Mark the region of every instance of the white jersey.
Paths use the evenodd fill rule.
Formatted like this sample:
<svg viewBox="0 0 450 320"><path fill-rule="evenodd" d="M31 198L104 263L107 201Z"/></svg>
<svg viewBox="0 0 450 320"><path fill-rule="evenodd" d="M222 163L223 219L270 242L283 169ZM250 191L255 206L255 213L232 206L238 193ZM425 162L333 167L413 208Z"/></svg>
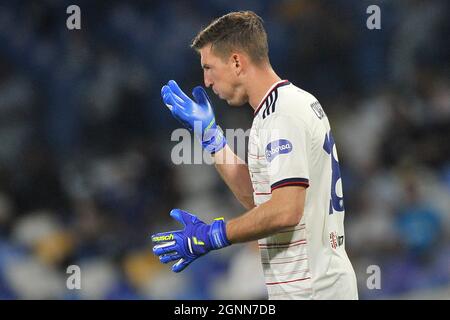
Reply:
<svg viewBox="0 0 450 320"><path fill-rule="evenodd" d="M254 190L254 201L257 206L269 200L273 190L284 186L297 185L307 187L303 217L296 227L287 229L259 241L262 263L269 299L358 299L355 273L345 251L344 232L344 210L342 188L337 154L329 123L324 111L315 97L285 80L273 85L256 110L249 140L248 157L248 165Z"/></svg>

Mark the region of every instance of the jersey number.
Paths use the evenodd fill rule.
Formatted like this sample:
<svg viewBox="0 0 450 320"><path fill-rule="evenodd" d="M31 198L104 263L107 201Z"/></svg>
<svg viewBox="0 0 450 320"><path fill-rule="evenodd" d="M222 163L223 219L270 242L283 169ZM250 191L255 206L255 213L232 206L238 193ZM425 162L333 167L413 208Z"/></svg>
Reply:
<svg viewBox="0 0 450 320"><path fill-rule="evenodd" d="M344 204L343 197L337 195L336 191L338 183L342 186L340 169L338 160L335 157L333 151L335 144L334 139L330 131L329 133L325 135L325 139L323 147L327 154L331 155L332 182L331 183L331 197L330 201L329 214L333 214L335 212L344 212Z"/></svg>

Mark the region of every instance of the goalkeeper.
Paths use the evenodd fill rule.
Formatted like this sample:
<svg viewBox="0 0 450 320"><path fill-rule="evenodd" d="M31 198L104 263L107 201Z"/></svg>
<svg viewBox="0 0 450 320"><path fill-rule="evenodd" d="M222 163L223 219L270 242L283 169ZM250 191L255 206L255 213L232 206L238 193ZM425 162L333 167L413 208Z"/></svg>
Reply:
<svg viewBox="0 0 450 320"><path fill-rule="evenodd" d="M269 299L357 299L356 277L345 250L344 225L344 204L337 151L326 114L315 97L278 76L269 63L267 37L261 18L254 13L248 11L231 13L215 20L195 37L191 46L199 53L204 74L204 83L231 106L241 106L247 103L253 108L255 114L249 139L248 165L237 157L229 147L221 129L217 126L212 106L205 90L201 87L193 88L193 100L172 80L161 89L162 98L174 117L195 133L202 145L215 159L215 167L232 192L248 211L238 217L227 222L222 219L216 219L210 224L205 223L192 214L178 209L171 210L170 215L181 224L181 230L161 233L152 236L154 244L153 251L163 263L175 262L172 267L173 272L180 272L196 259L212 250L220 249L235 243L258 240L262 263ZM195 132L195 127L201 127L200 132Z"/></svg>

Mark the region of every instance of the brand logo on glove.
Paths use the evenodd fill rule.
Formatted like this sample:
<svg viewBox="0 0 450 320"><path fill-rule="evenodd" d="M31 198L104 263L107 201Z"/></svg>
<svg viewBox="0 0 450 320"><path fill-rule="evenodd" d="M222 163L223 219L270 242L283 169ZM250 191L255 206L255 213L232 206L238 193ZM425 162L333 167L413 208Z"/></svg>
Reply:
<svg viewBox="0 0 450 320"><path fill-rule="evenodd" d="M199 240L195 237L192 238L195 245L205 245L205 244L204 242Z"/></svg>
<svg viewBox="0 0 450 320"><path fill-rule="evenodd" d="M154 237L152 240L155 242L164 241L169 241L174 239L173 233L172 235L171 233L170 235Z"/></svg>
<svg viewBox="0 0 450 320"><path fill-rule="evenodd" d="M281 139L270 142L266 147L266 153L265 151L267 161L271 162L277 155L282 154L286 154L290 152L291 152L293 147L291 142L285 139Z"/></svg>

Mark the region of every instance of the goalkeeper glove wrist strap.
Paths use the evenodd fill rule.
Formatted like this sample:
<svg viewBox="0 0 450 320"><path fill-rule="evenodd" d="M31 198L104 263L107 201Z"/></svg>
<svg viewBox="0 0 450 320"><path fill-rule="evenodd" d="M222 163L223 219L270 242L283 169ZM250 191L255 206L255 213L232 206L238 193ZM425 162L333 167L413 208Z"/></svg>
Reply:
<svg viewBox="0 0 450 320"><path fill-rule="evenodd" d="M223 132L219 126L215 127L217 128L207 130L204 135L204 139L208 137L208 135L212 137L206 141L202 140L202 147L206 150L212 155L224 148L227 143L226 139L223 133Z"/></svg>
<svg viewBox="0 0 450 320"><path fill-rule="evenodd" d="M218 249L231 245L231 244L227 238L226 233L226 222L222 219L216 219L211 225L209 236L211 245L214 249Z"/></svg>

